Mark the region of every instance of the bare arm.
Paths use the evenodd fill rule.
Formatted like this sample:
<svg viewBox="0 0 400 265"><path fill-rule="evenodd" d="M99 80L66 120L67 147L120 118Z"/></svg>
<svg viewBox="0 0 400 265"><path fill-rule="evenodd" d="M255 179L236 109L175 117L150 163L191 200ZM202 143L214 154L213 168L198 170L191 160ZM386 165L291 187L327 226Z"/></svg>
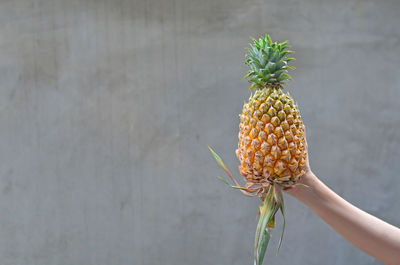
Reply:
<svg viewBox="0 0 400 265"><path fill-rule="evenodd" d="M286 191L291 195L301 201L336 231L352 244L361 250L387 265L400 265L400 229L385 222L361 210L348 202L335 193L317 178L311 171L308 165L308 171L302 178L300 182L310 187L309 188L298 186Z"/></svg>
<svg viewBox="0 0 400 265"><path fill-rule="evenodd" d="M400 229L393 226L363 211L346 201L330 189L324 184L313 174L310 171L307 176L304 176L303 183L309 186L309 188L301 187L297 187L287 192L300 200L329 225L353 245L385 264L392 265L400 265Z"/></svg>

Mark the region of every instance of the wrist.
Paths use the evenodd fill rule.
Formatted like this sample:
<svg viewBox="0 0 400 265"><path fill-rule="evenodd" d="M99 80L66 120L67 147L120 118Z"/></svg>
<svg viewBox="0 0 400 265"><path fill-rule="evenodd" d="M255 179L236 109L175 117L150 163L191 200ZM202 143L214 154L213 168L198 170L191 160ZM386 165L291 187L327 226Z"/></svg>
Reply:
<svg viewBox="0 0 400 265"><path fill-rule="evenodd" d="M318 179L313 172L309 170L299 179L298 184L304 184L302 185L298 185L286 191L287 193L296 198L299 200L303 201L304 197L308 195L314 191L317 187Z"/></svg>

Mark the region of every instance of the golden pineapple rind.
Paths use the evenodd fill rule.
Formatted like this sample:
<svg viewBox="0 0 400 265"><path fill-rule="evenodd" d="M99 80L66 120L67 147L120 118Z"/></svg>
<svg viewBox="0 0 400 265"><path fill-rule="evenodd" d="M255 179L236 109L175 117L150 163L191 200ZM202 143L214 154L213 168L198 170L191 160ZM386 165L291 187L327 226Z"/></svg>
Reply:
<svg viewBox="0 0 400 265"><path fill-rule="evenodd" d="M307 152L305 146L304 132L302 120L297 107L289 93L284 93L281 88L271 87L266 87L256 91L243 106L243 110L240 116L240 126L238 147L236 154L240 162L239 169L241 175L250 183L261 185L271 183L276 183L286 187L293 186L305 172L305 168Z"/></svg>

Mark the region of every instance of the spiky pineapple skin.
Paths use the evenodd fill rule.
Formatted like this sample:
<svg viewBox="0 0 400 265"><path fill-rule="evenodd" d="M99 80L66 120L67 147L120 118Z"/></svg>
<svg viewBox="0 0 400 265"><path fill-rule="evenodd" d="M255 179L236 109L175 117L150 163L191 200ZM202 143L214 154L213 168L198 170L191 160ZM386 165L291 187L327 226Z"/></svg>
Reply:
<svg viewBox="0 0 400 265"><path fill-rule="evenodd" d="M275 183L285 187L292 187L305 172L307 151L305 146L304 129L301 117L297 106L289 93L284 93L279 85L259 89L250 97L248 102L244 104L242 113L240 117L238 149L236 150L236 154L240 162L239 169L240 173L250 185L260 185L271 184Z"/></svg>

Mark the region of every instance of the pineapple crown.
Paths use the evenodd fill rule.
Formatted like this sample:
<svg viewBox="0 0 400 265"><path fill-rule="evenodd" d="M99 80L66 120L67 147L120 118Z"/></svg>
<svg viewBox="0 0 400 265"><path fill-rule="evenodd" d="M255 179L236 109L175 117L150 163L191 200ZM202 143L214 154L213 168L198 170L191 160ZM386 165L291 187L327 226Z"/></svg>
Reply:
<svg viewBox="0 0 400 265"><path fill-rule="evenodd" d="M272 42L271 37L267 34L264 38L260 38L259 41L252 39L254 43L249 46L251 47L246 49L248 52L245 63L250 67L250 69L244 79L248 79L248 81L253 83L250 88L251 90L268 86L279 88L282 84L286 85L285 80L292 80L291 76L287 72L288 69L295 69L291 66L288 66L288 63L296 58L286 58L294 52L286 49L290 47L287 45L288 41L282 42L283 43Z"/></svg>

